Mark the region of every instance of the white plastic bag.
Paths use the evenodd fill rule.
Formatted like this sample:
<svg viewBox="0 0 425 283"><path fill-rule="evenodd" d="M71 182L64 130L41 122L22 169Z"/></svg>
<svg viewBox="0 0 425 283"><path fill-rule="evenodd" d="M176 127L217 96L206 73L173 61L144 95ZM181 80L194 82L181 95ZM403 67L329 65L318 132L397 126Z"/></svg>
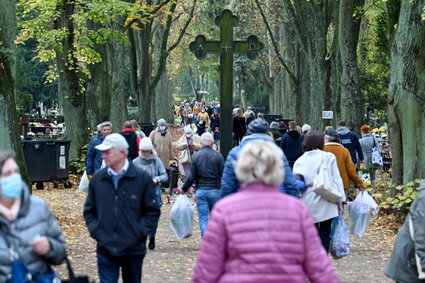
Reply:
<svg viewBox="0 0 425 283"><path fill-rule="evenodd" d="M80 181L79 188L79 192L88 192L89 184L90 182L87 175L86 171L85 170Z"/></svg>
<svg viewBox="0 0 425 283"><path fill-rule="evenodd" d="M182 194L177 197L177 199L172 208L170 214L170 218L173 230L176 236L179 240L190 237L192 235L193 231L194 212L194 208L187 196Z"/></svg>
<svg viewBox="0 0 425 283"><path fill-rule="evenodd" d="M373 198L369 195L367 191L362 191L364 192L359 193L353 202L349 203L348 208L349 212L350 230L351 233L360 237L362 237L365 233L370 221L372 217L377 215L379 209L377 204Z"/></svg>

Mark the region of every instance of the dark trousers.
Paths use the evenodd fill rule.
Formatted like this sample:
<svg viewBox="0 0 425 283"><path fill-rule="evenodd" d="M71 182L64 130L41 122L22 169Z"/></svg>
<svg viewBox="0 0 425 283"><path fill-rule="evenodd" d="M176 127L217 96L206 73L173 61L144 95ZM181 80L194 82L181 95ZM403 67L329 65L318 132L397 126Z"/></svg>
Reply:
<svg viewBox="0 0 425 283"><path fill-rule="evenodd" d="M112 256L103 251L97 250L97 258L99 278L101 283L117 283L119 278L120 270L121 267L123 283L134 283L141 282L142 278L142 268L144 255L113 256Z"/></svg>
<svg viewBox="0 0 425 283"><path fill-rule="evenodd" d="M326 251L327 253L329 250L330 243L331 237L331 227L333 219L333 218L320 222L314 224L318 230L319 234L322 244Z"/></svg>

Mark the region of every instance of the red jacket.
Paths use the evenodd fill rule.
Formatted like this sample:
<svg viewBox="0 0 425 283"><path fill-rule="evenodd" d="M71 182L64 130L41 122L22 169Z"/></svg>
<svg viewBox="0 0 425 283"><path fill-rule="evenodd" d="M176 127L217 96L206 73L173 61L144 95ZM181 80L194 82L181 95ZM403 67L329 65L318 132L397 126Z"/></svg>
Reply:
<svg viewBox="0 0 425 283"><path fill-rule="evenodd" d="M225 198L215 205L201 247L193 277L193 282L292 282L306 282L308 277L312 282L322 282L331 283L339 281L333 269L327 254L323 248L316 229L305 205L296 198L280 193L277 187L258 183L243 185L239 192Z"/></svg>

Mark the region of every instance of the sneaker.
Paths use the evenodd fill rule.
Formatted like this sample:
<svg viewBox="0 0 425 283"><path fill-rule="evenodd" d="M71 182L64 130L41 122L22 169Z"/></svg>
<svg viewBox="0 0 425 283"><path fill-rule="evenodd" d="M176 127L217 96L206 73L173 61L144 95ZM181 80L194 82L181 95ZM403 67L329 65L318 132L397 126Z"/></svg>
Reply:
<svg viewBox="0 0 425 283"><path fill-rule="evenodd" d="M151 238L150 237L148 246L149 250L154 250L155 248L155 238Z"/></svg>

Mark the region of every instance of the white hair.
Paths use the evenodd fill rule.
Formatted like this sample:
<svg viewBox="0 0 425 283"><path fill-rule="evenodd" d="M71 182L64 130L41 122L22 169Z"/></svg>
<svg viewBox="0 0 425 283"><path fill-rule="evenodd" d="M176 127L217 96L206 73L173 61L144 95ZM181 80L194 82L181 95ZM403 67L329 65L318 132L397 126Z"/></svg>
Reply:
<svg viewBox="0 0 425 283"><path fill-rule="evenodd" d="M283 155L282 151L273 143L265 141L253 141L246 144L239 153L235 166L235 172L238 179L245 183L262 182L269 185L278 185L282 184L284 180Z"/></svg>
<svg viewBox="0 0 425 283"><path fill-rule="evenodd" d="M211 133L205 132L207 133L203 133L200 138L200 141L203 146L210 146L214 143L214 139Z"/></svg>
<svg viewBox="0 0 425 283"><path fill-rule="evenodd" d="M102 128L106 126L107 126L111 127L112 130L112 124L110 121L106 121L104 122L103 122L97 125L97 131L100 132L101 132Z"/></svg>

